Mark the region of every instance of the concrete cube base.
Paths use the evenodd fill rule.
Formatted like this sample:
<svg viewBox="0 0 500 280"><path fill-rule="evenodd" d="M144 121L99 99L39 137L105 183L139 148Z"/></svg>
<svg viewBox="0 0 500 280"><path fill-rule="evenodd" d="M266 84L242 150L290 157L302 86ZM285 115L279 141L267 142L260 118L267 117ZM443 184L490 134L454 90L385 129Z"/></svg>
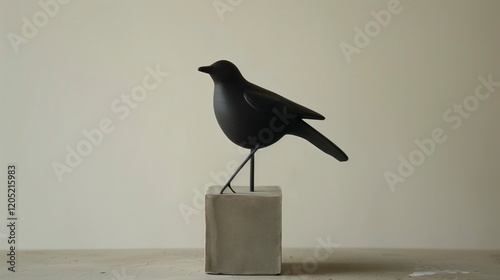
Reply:
<svg viewBox="0 0 500 280"><path fill-rule="evenodd" d="M280 188L275 186L255 187L255 192L250 192L248 187L233 187L235 194L227 189L223 195L219 194L221 186L211 186L205 195L206 225L205 263L205 272L213 274L281 274L282 248L281 244L282 226L282 193Z"/></svg>

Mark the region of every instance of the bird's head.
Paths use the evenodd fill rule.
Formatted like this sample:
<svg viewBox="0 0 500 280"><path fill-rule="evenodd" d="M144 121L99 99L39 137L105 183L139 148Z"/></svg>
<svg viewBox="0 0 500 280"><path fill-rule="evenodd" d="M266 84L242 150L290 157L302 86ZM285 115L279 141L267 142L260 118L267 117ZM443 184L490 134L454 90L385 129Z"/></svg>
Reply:
<svg viewBox="0 0 500 280"><path fill-rule="evenodd" d="M221 60L216 62L209 66L203 66L198 68L199 71L209 74L214 81L215 82L223 82L240 81L243 77L240 72L238 68L232 63L226 60Z"/></svg>

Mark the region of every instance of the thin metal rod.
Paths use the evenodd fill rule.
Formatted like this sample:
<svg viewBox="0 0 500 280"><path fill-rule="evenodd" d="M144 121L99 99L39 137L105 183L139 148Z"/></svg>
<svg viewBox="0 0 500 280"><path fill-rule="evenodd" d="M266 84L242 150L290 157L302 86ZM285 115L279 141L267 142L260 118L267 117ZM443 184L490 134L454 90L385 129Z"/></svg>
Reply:
<svg viewBox="0 0 500 280"><path fill-rule="evenodd" d="M223 194L224 190L229 187L233 192L235 191L231 188L230 183L243 167L252 157L259 148L261 146L257 145L251 152L249 155L237 169L234 174L233 174L225 185L220 192L220 194Z"/></svg>
<svg viewBox="0 0 500 280"><path fill-rule="evenodd" d="M253 192L254 192L254 172L255 158L255 154L253 154L250 161L250 191Z"/></svg>

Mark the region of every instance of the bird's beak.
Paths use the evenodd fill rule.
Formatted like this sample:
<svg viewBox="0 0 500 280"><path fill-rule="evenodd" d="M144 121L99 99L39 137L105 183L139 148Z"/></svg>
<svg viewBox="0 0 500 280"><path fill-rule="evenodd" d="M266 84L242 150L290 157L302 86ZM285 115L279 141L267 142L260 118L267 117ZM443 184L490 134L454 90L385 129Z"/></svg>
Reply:
<svg viewBox="0 0 500 280"><path fill-rule="evenodd" d="M210 74L211 67L209 66L203 66L201 67L200 68L199 66L198 71Z"/></svg>

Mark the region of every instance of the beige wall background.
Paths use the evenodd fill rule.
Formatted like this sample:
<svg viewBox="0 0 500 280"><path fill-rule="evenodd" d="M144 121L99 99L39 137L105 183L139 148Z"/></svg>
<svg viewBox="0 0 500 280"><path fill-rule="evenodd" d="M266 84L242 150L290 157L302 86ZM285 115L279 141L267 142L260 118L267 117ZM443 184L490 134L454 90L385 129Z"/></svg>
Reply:
<svg viewBox="0 0 500 280"><path fill-rule="evenodd" d="M316 247L318 238L347 247L500 249L500 174L499 170L500 116L500 1L254 1L233 0L181 1L40 1L0 1L0 130L0 181L4 190L0 198L1 219L7 219L6 175L9 162L18 164L17 212L18 220L17 236L19 249L204 247L203 191L206 186L223 182L227 166L243 160L246 154L227 140L216 123L212 106L213 82L196 68L224 58L235 62L247 79L324 114L327 120L308 122L344 149L351 160L341 164L304 140L289 135L275 145L258 152L256 160L256 185L280 185L283 190L283 247ZM0 248L6 249L7 227L1 227ZM248 169L237 177L235 184L248 184ZM150 90L140 91L149 74ZM84 134L92 134L93 144Z"/></svg>

